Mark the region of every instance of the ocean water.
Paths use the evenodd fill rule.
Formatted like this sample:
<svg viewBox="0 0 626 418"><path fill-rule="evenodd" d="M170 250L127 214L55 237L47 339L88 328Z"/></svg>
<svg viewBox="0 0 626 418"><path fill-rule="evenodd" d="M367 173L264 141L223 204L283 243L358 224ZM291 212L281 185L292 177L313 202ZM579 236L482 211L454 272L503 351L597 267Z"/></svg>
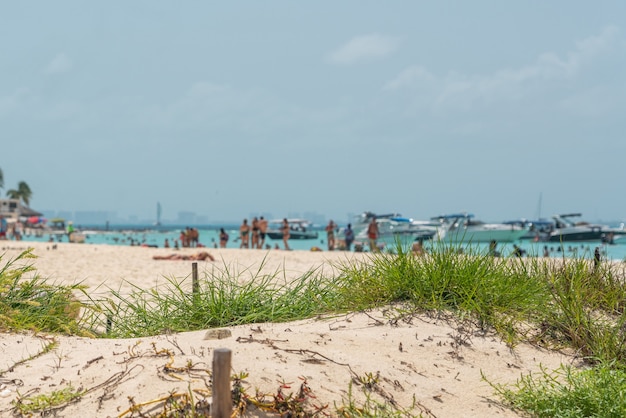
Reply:
<svg viewBox="0 0 626 418"><path fill-rule="evenodd" d="M174 228L162 227L158 229L151 227L139 228L133 225L132 229L127 227L113 227L108 231L85 228L81 230L86 237L84 245L96 244L119 245L141 245L164 248L165 240L169 241L170 247L174 247L174 242L179 239L182 228ZM562 244L526 241L517 241L517 245L526 251L526 256L543 256L544 246L548 247L551 257L577 257L592 258L595 248L599 246L605 259L626 261L626 238L622 244L608 245L597 242L575 242ZM318 231L319 239L309 240L289 240L289 246L294 250L310 250L315 247L325 250L327 249L326 235L325 231ZM199 242L207 248L216 248L219 244L219 227L198 227L199 235ZM25 234L22 239L25 243L29 241L50 242L67 242L67 236L60 234L50 234L46 233L40 236L32 234ZM240 248L238 226L228 225L224 227L230 238L226 248ZM513 250L513 244L503 243L497 246L502 255L510 255ZM283 248L282 240L273 240L268 237L265 244L272 248ZM487 244L477 244L477 251L487 251ZM10 245L16 241L0 241L0 248ZM427 249L431 246L439 244L428 242L424 244Z"/></svg>
<svg viewBox="0 0 626 418"><path fill-rule="evenodd" d="M164 248L166 239L169 243L170 248L174 247L176 240L180 244L180 235L184 228L173 228L161 227L157 230L153 227L111 227L108 231L86 227L79 229L85 236L85 245L94 244L121 245L141 245ZM219 231L221 227L198 227L199 241L205 248L217 248L219 244ZM324 243L325 235L324 231L319 231L319 240L289 240L289 246L295 250L309 250L313 247L326 248ZM45 233L39 236L32 234L24 234L21 241L54 242L68 242L67 236L61 233ZM223 227L229 235L228 248L240 248L238 226L228 225ZM273 248L277 245L282 249L283 245L282 240L273 240L266 236L265 244Z"/></svg>

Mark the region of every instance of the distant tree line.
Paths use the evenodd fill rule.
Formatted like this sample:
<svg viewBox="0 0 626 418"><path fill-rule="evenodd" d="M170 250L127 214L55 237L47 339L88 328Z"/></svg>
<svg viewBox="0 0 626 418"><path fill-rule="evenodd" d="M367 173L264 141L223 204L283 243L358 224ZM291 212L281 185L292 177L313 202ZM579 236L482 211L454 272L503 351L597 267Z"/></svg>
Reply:
<svg viewBox="0 0 626 418"><path fill-rule="evenodd" d="M26 182L20 181L18 184L16 189L11 189L7 190L6 195L9 198L13 199L17 199L23 202L27 206L29 206L32 195L32 191ZM0 189L4 189L4 182L3 173L2 169L0 169Z"/></svg>

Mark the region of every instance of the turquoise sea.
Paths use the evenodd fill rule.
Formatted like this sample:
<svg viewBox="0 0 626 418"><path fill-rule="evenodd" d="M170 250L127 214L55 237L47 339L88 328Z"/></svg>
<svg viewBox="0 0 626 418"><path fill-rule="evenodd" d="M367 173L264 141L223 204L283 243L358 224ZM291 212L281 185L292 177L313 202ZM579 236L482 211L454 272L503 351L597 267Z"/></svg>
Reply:
<svg viewBox="0 0 626 418"><path fill-rule="evenodd" d="M153 226L111 226L108 231L97 227L84 226L80 229L86 237L84 245L96 244L119 245L140 245L164 248L165 239L169 241L170 247L174 246L175 240L179 240L180 233L185 227L167 226L161 226L157 228ZM551 257L579 257L592 258L595 248L599 246L605 259L614 260L626 260L626 238L622 244L608 245L597 242L575 242L562 244L525 241L517 241L517 245L526 251L526 256L543 256L544 246L548 246ZM226 248L239 248L240 243L238 239L238 225L219 225L217 226L196 226L199 232L199 242L206 247L211 248L217 247L219 243L218 233L221 226L226 230L230 238ZM318 230L319 239L310 240L290 240L290 247L294 250L311 250L314 246L326 251L326 232ZM23 241L56 242L67 242L67 236L45 233L40 236L29 234L23 235ZM509 255L513 249L513 244L499 244L497 249L504 255ZM273 240L268 238L265 243L273 248L277 245L282 249L282 240ZM486 245L480 244L478 248L486 251ZM0 250L5 242L8 246L11 241L6 241L0 245ZM437 244L426 242L426 247Z"/></svg>

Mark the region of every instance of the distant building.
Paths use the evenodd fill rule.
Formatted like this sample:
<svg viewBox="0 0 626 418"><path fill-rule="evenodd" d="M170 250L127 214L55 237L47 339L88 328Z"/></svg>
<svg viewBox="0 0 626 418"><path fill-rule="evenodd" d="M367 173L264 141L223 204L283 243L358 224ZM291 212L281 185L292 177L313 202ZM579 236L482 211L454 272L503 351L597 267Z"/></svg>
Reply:
<svg viewBox="0 0 626 418"><path fill-rule="evenodd" d="M32 209L22 204L20 199L0 199L0 214L4 216L7 219L12 219L16 220L21 217L42 216L43 214Z"/></svg>

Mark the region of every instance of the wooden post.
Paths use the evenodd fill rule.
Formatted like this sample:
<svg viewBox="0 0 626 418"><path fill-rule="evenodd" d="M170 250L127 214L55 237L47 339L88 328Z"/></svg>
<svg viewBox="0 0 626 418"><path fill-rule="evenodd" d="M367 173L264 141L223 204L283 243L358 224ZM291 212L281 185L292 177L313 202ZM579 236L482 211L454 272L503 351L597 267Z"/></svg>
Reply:
<svg viewBox="0 0 626 418"><path fill-rule="evenodd" d="M232 397L230 383L231 359L231 350L226 348L219 348L214 350L213 363L213 380L212 399L211 418L230 418L232 413Z"/></svg>
<svg viewBox="0 0 626 418"><path fill-rule="evenodd" d="M193 261L192 266L192 289L194 297L198 295L199 293L198 271L198 263Z"/></svg>

